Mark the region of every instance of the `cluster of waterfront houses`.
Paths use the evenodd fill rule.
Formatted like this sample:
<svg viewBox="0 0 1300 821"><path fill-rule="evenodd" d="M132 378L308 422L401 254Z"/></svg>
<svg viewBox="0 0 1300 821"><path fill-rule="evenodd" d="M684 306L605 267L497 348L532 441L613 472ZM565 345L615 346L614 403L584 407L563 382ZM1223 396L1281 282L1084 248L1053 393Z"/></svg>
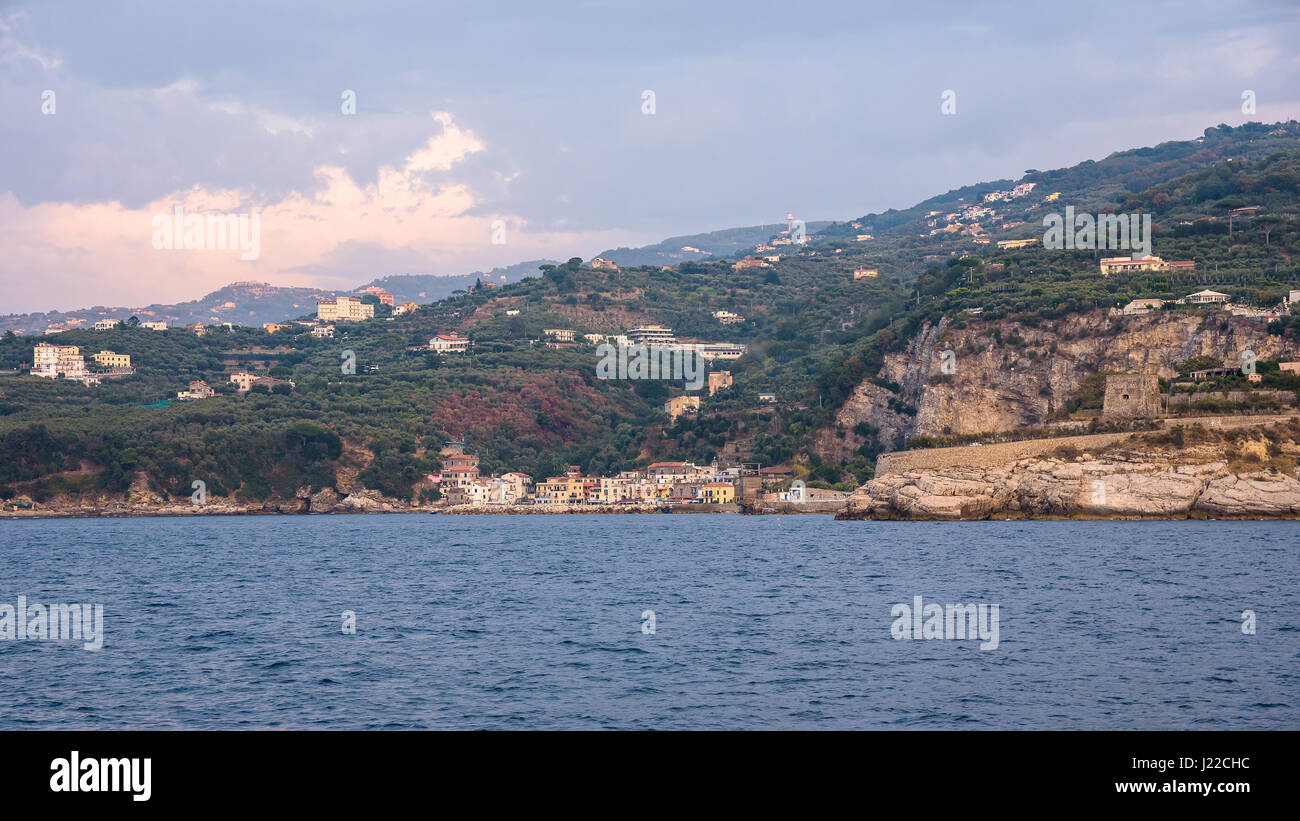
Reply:
<svg viewBox="0 0 1300 821"><path fill-rule="evenodd" d="M681 461L656 462L640 470L625 471L613 476L585 476L575 465L562 476L553 476L535 484L531 476L513 471L499 476L481 476L478 456L464 452L463 443L448 443L442 454L442 473L429 475L426 480L439 487L446 505L529 505L552 506L727 504L738 501L738 490L743 480L747 495L761 494L764 500L798 501L818 495L840 496L836 492L812 489L795 491L799 499L789 499L789 492L773 494L762 493L763 484L790 480L792 473L787 467L772 467L750 472L742 479L740 467L719 468L717 464L703 466Z"/></svg>

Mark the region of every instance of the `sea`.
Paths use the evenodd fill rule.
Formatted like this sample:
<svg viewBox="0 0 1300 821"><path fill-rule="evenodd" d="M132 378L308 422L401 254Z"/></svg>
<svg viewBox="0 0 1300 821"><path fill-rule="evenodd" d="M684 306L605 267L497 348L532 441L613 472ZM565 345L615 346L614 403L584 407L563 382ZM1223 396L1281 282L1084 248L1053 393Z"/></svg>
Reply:
<svg viewBox="0 0 1300 821"><path fill-rule="evenodd" d="M356 515L2 520L0 531L0 729L1300 729L1300 522L1050 521L933 523L841 521L818 515L579 515L472 516ZM102 605L102 646L17 623L19 595L27 608L57 604Z"/></svg>

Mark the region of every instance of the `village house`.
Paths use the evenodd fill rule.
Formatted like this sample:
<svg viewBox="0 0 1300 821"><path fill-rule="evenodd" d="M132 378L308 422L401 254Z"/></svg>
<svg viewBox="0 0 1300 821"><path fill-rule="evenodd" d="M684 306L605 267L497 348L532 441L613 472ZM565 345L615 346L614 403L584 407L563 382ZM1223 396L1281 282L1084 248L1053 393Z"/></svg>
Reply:
<svg viewBox="0 0 1300 821"><path fill-rule="evenodd" d="M532 477L519 472L509 472L501 476L499 481L503 484L504 489L501 495L502 502L506 504L516 504L527 500L532 493L533 483Z"/></svg>
<svg viewBox="0 0 1300 821"><path fill-rule="evenodd" d="M334 338L335 332L335 326L330 324L314 326L311 331L312 338L319 338L330 339Z"/></svg>
<svg viewBox="0 0 1300 821"><path fill-rule="evenodd" d="M441 353L463 353L469 350L470 342L468 338L459 336L455 331L450 334L439 334L430 339L428 345L429 349Z"/></svg>
<svg viewBox="0 0 1300 821"><path fill-rule="evenodd" d="M724 325L727 325L740 323L744 321L744 317L732 312L724 310L712 311L712 317Z"/></svg>
<svg viewBox="0 0 1300 821"><path fill-rule="evenodd" d="M620 270L619 266L610 260L600 257L595 257L591 263L591 267L595 269L612 271L616 272Z"/></svg>
<svg viewBox="0 0 1300 821"><path fill-rule="evenodd" d="M1121 310L1124 315L1140 315L1160 310L1164 304L1164 300L1158 299L1134 299Z"/></svg>
<svg viewBox="0 0 1300 821"><path fill-rule="evenodd" d="M699 396L685 395L670 398L665 404L664 409L670 419L670 423L675 423L678 417L685 413L694 413L699 410L701 400Z"/></svg>
<svg viewBox="0 0 1300 821"><path fill-rule="evenodd" d="M853 278L856 280L867 278L877 278L879 273L877 269L867 269L855 269L853 272Z"/></svg>
<svg viewBox="0 0 1300 821"><path fill-rule="evenodd" d="M358 293L363 294L368 294L376 296L382 304L392 307L395 300L394 295L379 287L373 285L359 290Z"/></svg>
<svg viewBox="0 0 1300 821"><path fill-rule="evenodd" d="M177 399L181 401L185 401L209 398L215 396L215 391L205 381L199 380L189 382L188 389L177 393Z"/></svg>
<svg viewBox="0 0 1300 821"><path fill-rule="evenodd" d="M729 504L735 502L735 486L729 482L710 482L701 486L701 497L705 503L714 504Z"/></svg>
<svg viewBox="0 0 1300 821"><path fill-rule="evenodd" d="M459 505L463 504L484 505L490 502L492 495L492 485L488 482L476 479L464 484L446 486L444 490L444 497L448 505Z"/></svg>
<svg viewBox="0 0 1300 821"><path fill-rule="evenodd" d="M164 331L168 329L167 323L164 321L146 321L141 324L141 327L146 329L158 331Z"/></svg>
<svg viewBox="0 0 1300 821"><path fill-rule="evenodd" d="M445 493L449 488L467 487L480 479L479 460L477 455L467 454L458 448L458 443L449 443L448 449L452 452L444 453L443 458L442 483Z"/></svg>
<svg viewBox="0 0 1300 821"><path fill-rule="evenodd" d="M723 371L711 371L708 375L708 391L710 396L714 396L719 391L731 387L733 383L732 375L730 371L721 370Z"/></svg>
<svg viewBox="0 0 1300 821"><path fill-rule="evenodd" d="M741 270L753 268L770 268L771 264L764 260L755 258L746 258L733 263L733 270Z"/></svg>
<svg viewBox="0 0 1300 821"><path fill-rule="evenodd" d="M244 394L250 391L253 385L264 385L269 388L283 383L293 387L295 383L290 380L283 380L268 376L260 376L247 372L233 372L228 380L237 386L237 393Z"/></svg>
<svg viewBox="0 0 1300 821"><path fill-rule="evenodd" d="M120 327L122 323L118 320L114 319L102 319L94 323L93 329L97 331L110 330Z"/></svg>
<svg viewBox="0 0 1300 821"><path fill-rule="evenodd" d="M419 307L418 303L408 301L394 308L393 313L394 316L415 312Z"/></svg>
<svg viewBox="0 0 1300 821"><path fill-rule="evenodd" d="M584 478L577 467L572 467L564 476L550 477L545 481L537 484L535 503L545 505L570 505L586 503L588 499L589 488L599 486L598 477Z"/></svg>
<svg viewBox="0 0 1300 821"><path fill-rule="evenodd" d="M655 482L661 482L686 479L693 471L694 467L693 463L677 461L654 462L645 469L646 477Z"/></svg>

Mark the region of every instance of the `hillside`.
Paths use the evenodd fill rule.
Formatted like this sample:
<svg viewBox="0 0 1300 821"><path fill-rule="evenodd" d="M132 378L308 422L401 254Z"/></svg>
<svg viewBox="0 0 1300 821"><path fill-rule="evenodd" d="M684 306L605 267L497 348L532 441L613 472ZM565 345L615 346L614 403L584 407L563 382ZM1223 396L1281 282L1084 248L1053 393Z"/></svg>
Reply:
<svg viewBox="0 0 1300 821"><path fill-rule="evenodd" d="M1270 311L1300 284L1300 199L1294 181L1300 129L1289 125L1209 130L1203 139L1118 154L1074 169L1035 173L1046 184L1074 185L1078 202L1100 211L1148 201L1155 212L1154 252L1168 259L1194 259L1196 270L1101 274L1097 260L1114 252L1000 249L959 231L920 232L914 218L872 224L873 240L836 239L833 225L814 229L808 246L785 246L779 261L740 268L719 259L593 269L578 259L509 272L498 287L467 286L398 317L383 305L373 321L337 324L335 339L315 339L304 324L270 334L258 327L215 328L200 338L181 329L68 330L51 341L130 354L137 371L94 387L26 375L38 337L7 334L0 341L0 377L0 498L106 493L186 498L192 479L203 477L214 496L282 503L307 493L365 491L412 502L434 498L426 474L437 471L442 441L464 439L487 471L555 475L569 465L603 475L666 459L789 465L808 483L851 489L873 476L876 455L915 442L1090 422L1097 412L1099 379L1108 371L1152 370L1167 382L1194 366L1221 365L1251 348L1271 389L1294 393L1299 386L1274 363L1299 356L1300 315L1263 319L1192 306L1173 306L1142 317L1115 316L1110 312L1136 298L1175 299L1209 286L1242 305ZM745 357L712 366L731 370L735 385L703 400L700 413L669 421L662 403L685 390L682 382L597 380L595 347L580 340L583 333L616 334L644 324L664 324L684 341L744 343ZM238 396L227 378L237 369L291 381ZM429 337L454 331L469 337L471 352L438 354L427 349ZM199 378L215 387L218 397L156 407ZM719 256L749 240L762 244L783 227L714 238ZM392 277L377 281L403 298L429 292L423 277ZM576 331L573 345L547 347L547 328ZM1230 235L1223 218L1239 200L1261 209L1236 218ZM998 183L958 189L955 202L1004 187ZM1033 187L1036 212L1065 206ZM310 313L312 300L294 303L278 319ZM1042 234L1041 218L1008 233ZM948 196L908 209L924 217ZM1014 198L993 202L1000 214L1021 206ZM953 350L956 370L944 372L941 354ZM722 325L715 311L731 311L742 321ZM351 352L355 374L339 368ZM854 278L865 267L879 275Z"/></svg>
<svg viewBox="0 0 1300 821"><path fill-rule="evenodd" d="M49 328L72 329L89 327L101 319L115 319L124 322L134 317L141 321L165 321L172 325L229 323L254 327L312 314L318 301L355 293L368 285L375 285L392 293L398 304L409 301L430 302L467 289L482 281L503 285L537 274L537 267L548 260L537 260L483 272L446 276L420 275L395 275L373 280L351 291L274 286L257 282L237 282L192 301L173 304L153 304L137 308L95 306L88 309L0 315L0 332L11 331L20 334L40 334Z"/></svg>

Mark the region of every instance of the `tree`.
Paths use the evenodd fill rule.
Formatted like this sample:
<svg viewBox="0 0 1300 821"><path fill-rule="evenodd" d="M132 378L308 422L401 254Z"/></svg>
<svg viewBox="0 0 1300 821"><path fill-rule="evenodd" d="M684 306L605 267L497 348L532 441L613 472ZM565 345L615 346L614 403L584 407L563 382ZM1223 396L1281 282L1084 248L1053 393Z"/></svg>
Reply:
<svg viewBox="0 0 1300 821"><path fill-rule="evenodd" d="M1255 226L1261 229L1265 239L1266 245L1270 245L1270 234L1275 229L1286 222L1283 218L1273 215L1262 215L1257 217L1254 221Z"/></svg>
<svg viewBox="0 0 1300 821"><path fill-rule="evenodd" d="M138 317L133 315L125 323L126 327L134 328L138 327L141 323Z"/></svg>

